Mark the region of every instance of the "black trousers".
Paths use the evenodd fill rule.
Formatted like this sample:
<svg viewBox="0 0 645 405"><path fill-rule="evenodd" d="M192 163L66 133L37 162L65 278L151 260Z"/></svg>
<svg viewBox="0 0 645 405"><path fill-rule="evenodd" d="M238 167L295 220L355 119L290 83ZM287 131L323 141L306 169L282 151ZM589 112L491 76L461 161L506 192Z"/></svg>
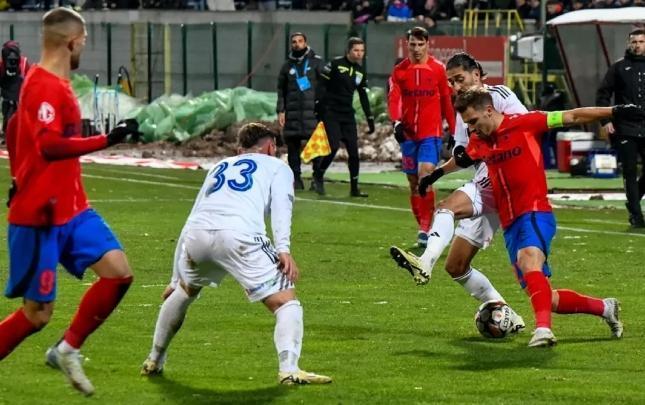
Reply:
<svg viewBox="0 0 645 405"><path fill-rule="evenodd" d="M6 132L6 128L9 120L16 111L16 103L12 101L3 100L2 103L2 112L3 118L2 133Z"/></svg>
<svg viewBox="0 0 645 405"><path fill-rule="evenodd" d="M291 169L293 173L295 178L299 178L301 175L301 160L300 156L302 147L306 142L306 140L296 136L290 137L285 137L285 143L287 147L288 157L288 164Z"/></svg>
<svg viewBox="0 0 645 405"><path fill-rule="evenodd" d="M645 138L622 136L617 137L616 146L619 158L622 163L624 186L627 199L627 206L631 215L638 217L642 217L640 202L645 193ZM638 175L637 163L640 154L642 165L639 179Z"/></svg>
<svg viewBox="0 0 645 405"><path fill-rule="evenodd" d="M348 164L351 181L358 179L360 162L358 148L358 139L356 123L354 120L347 120L327 119L324 123L331 149L331 154L321 158L318 162L318 167L314 167L314 175L319 178L323 177L325 172L331 164L340 146L341 141L344 144L348 154Z"/></svg>

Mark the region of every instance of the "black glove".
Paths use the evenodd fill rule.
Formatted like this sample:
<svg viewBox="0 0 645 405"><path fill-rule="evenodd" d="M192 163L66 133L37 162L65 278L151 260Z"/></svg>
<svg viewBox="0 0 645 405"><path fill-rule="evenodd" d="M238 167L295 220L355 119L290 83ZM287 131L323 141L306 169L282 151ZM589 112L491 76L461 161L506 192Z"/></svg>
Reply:
<svg viewBox="0 0 645 405"><path fill-rule="evenodd" d="M396 121L394 124L394 136L396 140L399 144L403 143L406 139L404 126L400 121Z"/></svg>
<svg viewBox="0 0 645 405"><path fill-rule="evenodd" d="M368 134L371 134L375 132L375 126L374 119L373 117L369 117L367 118L368 130Z"/></svg>
<svg viewBox="0 0 645 405"><path fill-rule="evenodd" d="M140 136L140 132L138 130L139 126L136 119L130 118L131 119L120 120L117 124L110 132L107 136L108 146L111 146L125 141L126 137L129 135L136 139Z"/></svg>
<svg viewBox="0 0 645 405"><path fill-rule="evenodd" d="M632 104L627 104L625 105L617 105L612 108L612 114L614 119L621 121L621 120L630 121L638 121L645 120L645 110L636 105Z"/></svg>
<svg viewBox="0 0 645 405"><path fill-rule="evenodd" d="M440 178L444 175L444 171L442 168L438 168L429 175L422 177L419 182L418 189L420 196L425 197L427 189L433 184Z"/></svg>

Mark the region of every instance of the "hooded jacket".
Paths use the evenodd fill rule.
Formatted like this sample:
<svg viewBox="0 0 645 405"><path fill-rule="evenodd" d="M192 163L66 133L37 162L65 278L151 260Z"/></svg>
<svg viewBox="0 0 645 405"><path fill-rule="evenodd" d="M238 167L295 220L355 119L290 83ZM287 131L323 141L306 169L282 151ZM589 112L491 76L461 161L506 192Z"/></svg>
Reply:
<svg viewBox="0 0 645 405"><path fill-rule="evenodd" d="M1 51L2 59L0 62L0 95L4 101L18 102L21 85L29 67L26 57L21 55L19 44L15 41L7 41L3 46Z"/></svg>
<svg viewBox="0 0 645 405"><path fill-rule="evenodd" d="M599 106L608 106L612 105L611 100L612 93L614 96L615 104L636 104L645 110L645 56L633 54L630 50L627 50L624 57L611 65L597 91L596 98L596 104ZM645 121L640 120L621 121L617 120L613 120L616 131L619 136L640 137L645 138ZM600 122L604 125L611 120L604 120Z"/></svg>
<svg viewBox="0 0 645 405"><path fill-rule="evenodd" d="M314 131L318 122L315 115L316 89L318 84L323 63L322 59L313 52L308 46L303 55L299 57L292 51L280 71L278 79L278 96L276 109L278 113L284 112L286 120L283 130L283 137L298 137L302 139L308 139ZM304 76L308 78L310 87L304 91L300 90L297 79ZM304 70L306 64L306 73Z"/></svg>

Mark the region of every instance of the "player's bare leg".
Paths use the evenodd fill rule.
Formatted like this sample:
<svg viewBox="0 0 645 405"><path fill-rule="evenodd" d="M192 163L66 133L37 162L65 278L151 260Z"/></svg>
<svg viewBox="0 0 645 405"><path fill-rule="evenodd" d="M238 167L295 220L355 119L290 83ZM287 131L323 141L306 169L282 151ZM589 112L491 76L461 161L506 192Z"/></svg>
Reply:
<svg viewBox="0 0 645 405"><path fill-rule="evenodd" d="M127 291L132 281L132 273L123 250L110 250L100 260L91 267L99 278L85 293L71 323L62 340L50 348L46 354L46 363L52 367L60 369L66 376L72 386L86 395L93 395L94 388L82 369L82 357L80 353L80 348L89 335L95 331L108 317L116 307Z"/></svg>
<svg viewBox="0 0 645 405"><path fill-rule="evenodd" d="M303 312L301 304L296 298L294 289L288 289L271 295L263 300L266 307L275 314L276 320L274 335L274 341L279 361L278 383L286 385L313 384L324 384L333 382L330 377L307 372L299 368L298 361L300 356L304 329L303 324Z"/></svg>
<svg viewBox="0 0 645 405"><path fill-rule="evenodd" d="M166 359L168 347L171 341L183 324L188 308L198 295L202 287L190 286L186 285L183 281L180 281L178 286L172 290L163 303L159 313L155 328L152 348L148 356L142 365L141 374L149 376L160 375L163 371L163 367Z"/></svg>

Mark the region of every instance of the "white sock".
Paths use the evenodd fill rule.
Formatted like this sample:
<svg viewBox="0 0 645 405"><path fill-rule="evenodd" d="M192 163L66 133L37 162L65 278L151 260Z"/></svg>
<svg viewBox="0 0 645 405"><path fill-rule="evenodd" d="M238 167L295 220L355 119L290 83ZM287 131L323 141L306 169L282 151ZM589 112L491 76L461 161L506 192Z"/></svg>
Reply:
<svg viewBox="0 0 645 405"><path fill-rule="evenodd" d="M471 267L464 275L452 279L462 285L467 292L482 303L493 300L506 302L501 295L493 286L489 279L482 273L476 269Z"/></svg>
<svg viewBox="0 0 645 405"><path fill-rule="evenodd" d="M298 361L301 351L303 335L303 310L298 300L291 300L283 305L275 311L276 321L274 336L274 341L278 355L279 361L279 372L294 372L299 370Z"/></svg>
<svg viewBox="0 0 645 405"><path fill-rule="evenodd" d="M452 211L444 209L439 209L434 214L434 219L432 227L428 233L428 239L427 246L420 259L423 265L428 269L432 268L452 239L454 234L454 214Z"/></svg>
<svg viewBox="0 0 645 405"><path fill-rule="evenodd" d="M63 339L58 345L57 347L60 353L67 354L79 351L79 349L75 348L68 343Z"/></svg>
<svg viewBox="0 0 645 405"><path fill-rule="evenodd" d="M185 318L188 307L194 301L196 297L190 297L181 286L178 286L163 303L160 310L155 329L152 349L149 358L155 361L159 361L165 353L170 342L180 328Z"/></svg>

